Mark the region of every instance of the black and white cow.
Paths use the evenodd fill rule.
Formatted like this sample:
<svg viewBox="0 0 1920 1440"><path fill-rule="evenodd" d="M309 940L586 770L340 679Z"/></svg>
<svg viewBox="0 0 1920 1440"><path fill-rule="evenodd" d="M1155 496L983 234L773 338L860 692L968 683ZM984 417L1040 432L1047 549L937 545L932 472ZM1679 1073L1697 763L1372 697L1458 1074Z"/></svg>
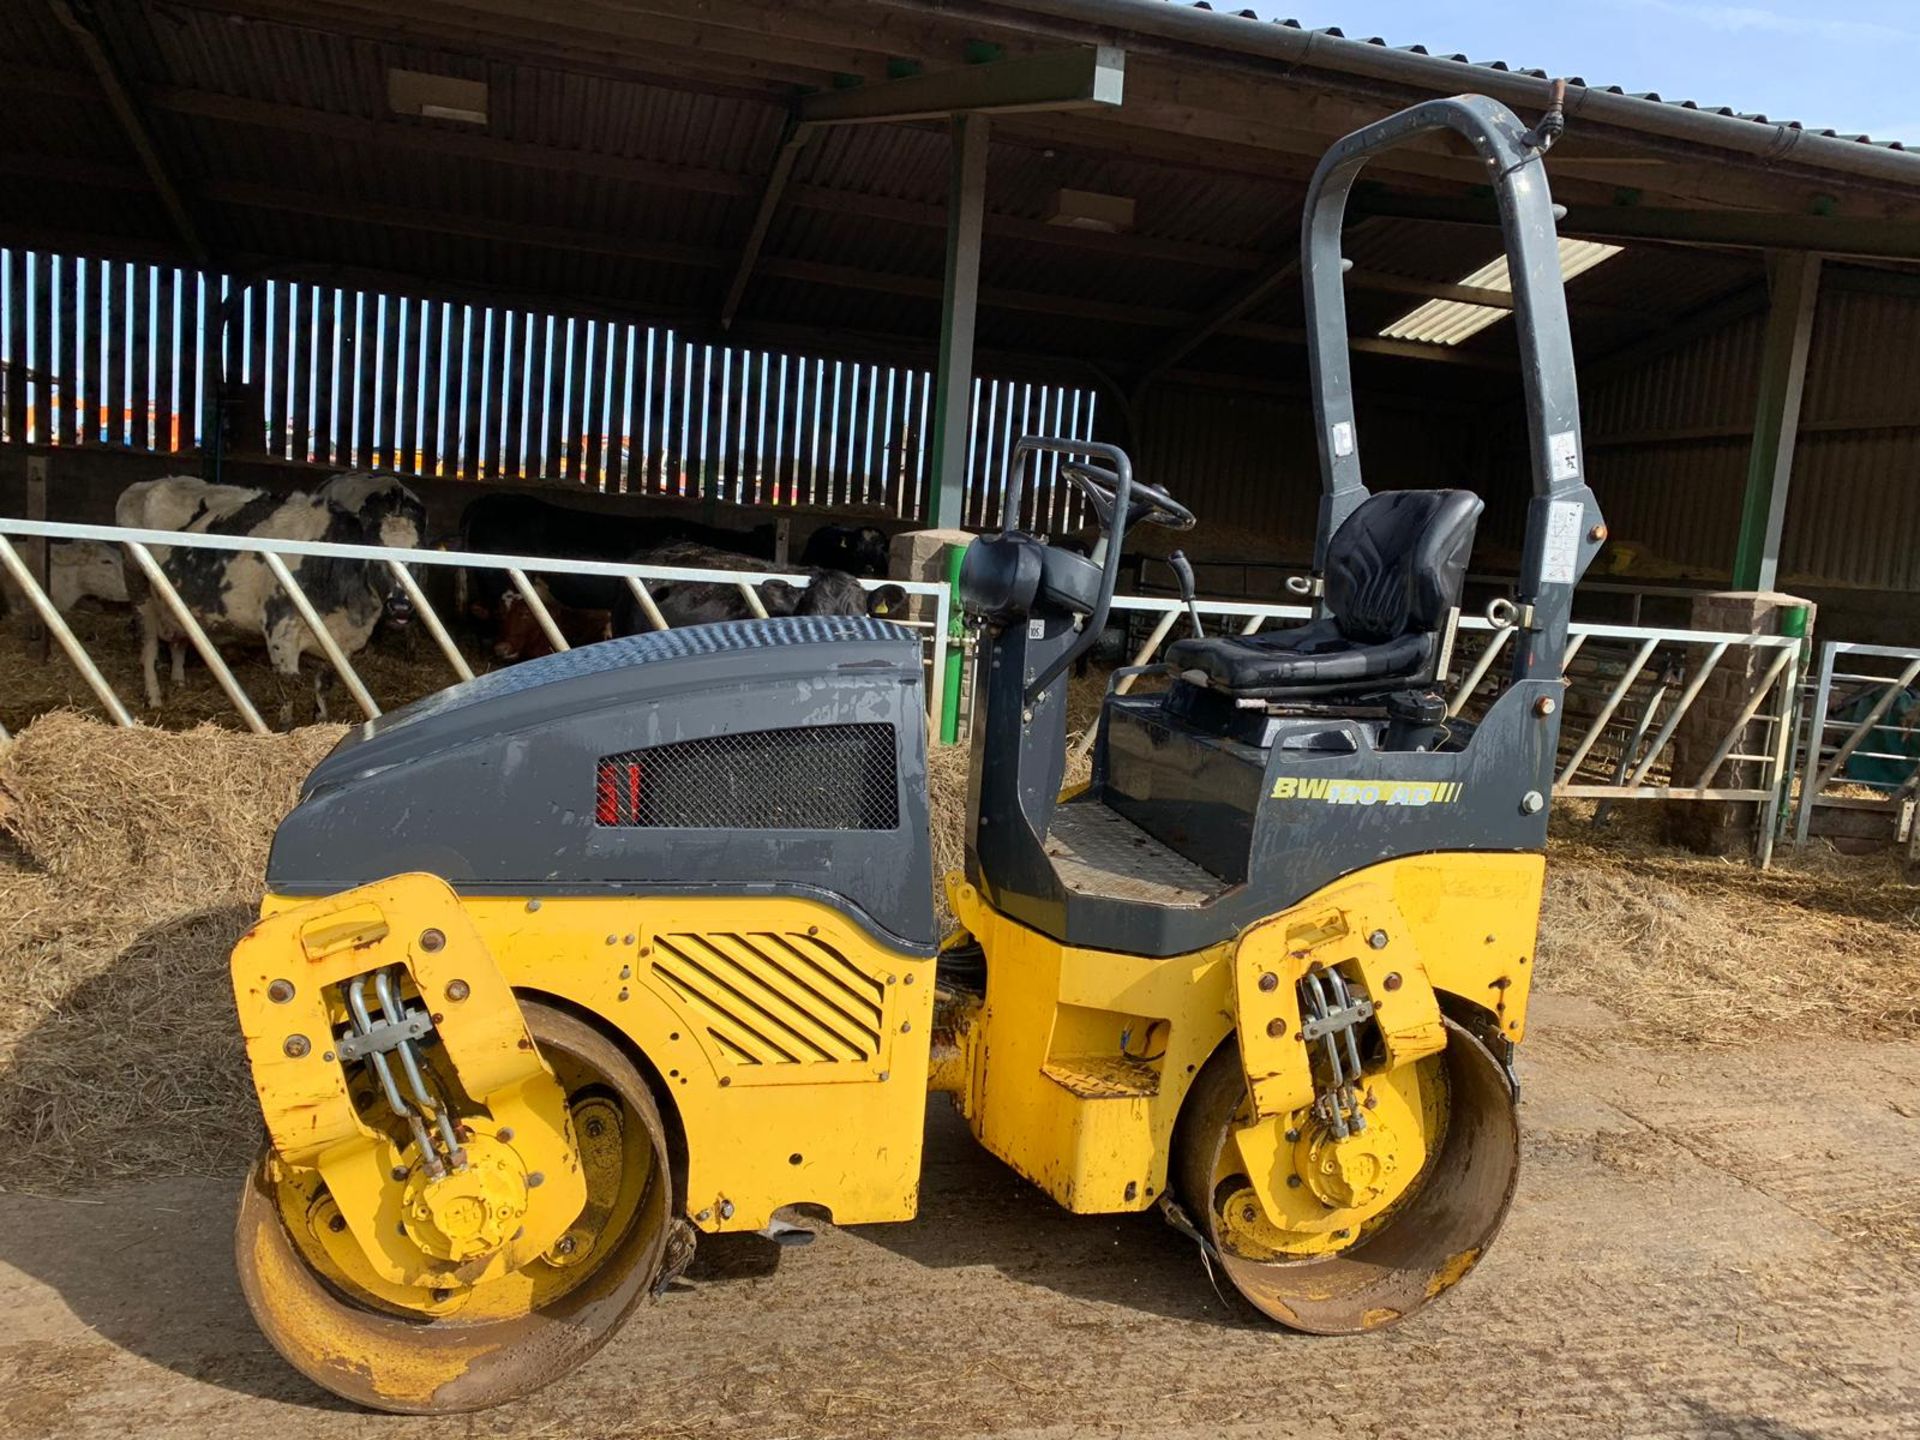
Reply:
<svg viewBox="0 0 1920 1440"><path fill-rule="evenodd" d="M316 494L297 492L282 496L244 487L212 484L193 477L170 477L131 485L116 502L116 523L124 527L258 538L409 548L419 545L425 521L425 506L393 476L352 474L335 477ZM154 559L211 639L231 638L263 643L276 673L298 679L302 655L324 653L260 555L207 549L154 546ZM362 649L382 619L403 625L412 617L408 595L381 560L336 557L287 557L286 563L336 644L349 657ZM162 703L156 662L160 640L171 645L173 682L182 681L186 635L182 627L136 567L127 576L142 635L141 660L149 705ZM324 720L332 669L323 661L314 678L316 713ZM292 700L283 704L283 724L293 722Z"/></svg>
<svg viewBox="0 0 1920 1440"><path fill-rule="evenodd" d="M903 615L906 593L894 584L868 591L852 576L836 570L808 570L809 583L803 587L778 579L761 582L754 589L768 615ZM717 581L655 581L649 582L649 590L664 619L673 627L751 618L752 612L736 584ZM770 562L694 542L676 541L629 557L631 563L689 568L734 570L765 569ZM641 633L651 628L631 593L622 596L614 612L613 633L619 635Z"/></svg>
<svg viewBox="0 0 1920 1440"><path fill-rule="evenodd" d="M318 497L356 517L370 538L358 543L378 544L388 548L411 548L419 546L426 530L426 510L421 500L394 475L381 472L345 472L331 478L317 490Z"/></svg>

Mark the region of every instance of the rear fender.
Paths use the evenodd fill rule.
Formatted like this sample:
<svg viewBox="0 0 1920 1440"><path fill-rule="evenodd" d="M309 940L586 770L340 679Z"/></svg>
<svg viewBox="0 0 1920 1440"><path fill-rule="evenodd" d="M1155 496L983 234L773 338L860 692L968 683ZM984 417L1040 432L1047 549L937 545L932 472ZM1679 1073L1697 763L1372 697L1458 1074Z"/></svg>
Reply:
<svg viewBox="0 0 1920 1440"><path fill-rule="evenodd" d="M1314 1095L1307 1048L1300 1041L1301 1018L1297 982L1313 968L1338 969L1354 989L1372 1002L1389 1069L1445 1049L1444 1009L1472 1008L1485 1014L1489 1034L1514 1043L1523 1037L1544 873L1544 858L1536 853L1452 852L1401 858L1368 867L1244 932L1235 952L1232 987L1236 1036L1257 1115L1280 1117L1311 1103Z"/></svg>

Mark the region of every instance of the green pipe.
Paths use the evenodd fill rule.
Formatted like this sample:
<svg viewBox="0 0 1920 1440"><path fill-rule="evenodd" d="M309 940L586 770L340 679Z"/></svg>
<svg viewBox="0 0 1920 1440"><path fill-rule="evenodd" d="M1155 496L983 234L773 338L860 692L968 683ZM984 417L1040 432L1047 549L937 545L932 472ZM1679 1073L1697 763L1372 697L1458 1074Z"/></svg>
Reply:
<svg viewBox="0 0 1920 1440"><path fill-rule="evenodd" d="M966 545L947 546L947 575L950 588L950 601L942 710L940 722L940 743L948 746L957 742L959 725L961 684L963 673L965 631L960 606L960 589L959 580Z"/></svg>
<svg viewBox="0 0 1920 1440"><path fill-rule="evenodd" d="M1772 841L1785 835L1795 807L1793 788L1800 735L1799 693L1811 656L1811 607L1804 603L1782 607L1779 616L1779 634L1798 639L1797 653L1780 682L1788 699L1787 712L1780 722L1789 728L1789 741L1782 773L1775 777ZM1809 784L1817 770L1817 736L1808 773L1802 777L1802 784ZM1761 854L1770 855L1771 843L1764 843Z"/></svg>

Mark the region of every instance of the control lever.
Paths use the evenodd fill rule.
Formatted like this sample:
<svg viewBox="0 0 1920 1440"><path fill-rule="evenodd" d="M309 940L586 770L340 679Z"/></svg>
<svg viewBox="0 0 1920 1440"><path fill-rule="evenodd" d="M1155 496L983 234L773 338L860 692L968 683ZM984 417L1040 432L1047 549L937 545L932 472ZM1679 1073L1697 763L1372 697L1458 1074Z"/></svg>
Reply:
<svg viewBox="0 0 1920 1440"><path fill-rule="evenodd" d="M1167 562L1174 572L1182 600L1186 607L1195 638L1205 638L1205 633L1197 607L1194 571L1191 564L1179 549L1168 554Z"/></svg>

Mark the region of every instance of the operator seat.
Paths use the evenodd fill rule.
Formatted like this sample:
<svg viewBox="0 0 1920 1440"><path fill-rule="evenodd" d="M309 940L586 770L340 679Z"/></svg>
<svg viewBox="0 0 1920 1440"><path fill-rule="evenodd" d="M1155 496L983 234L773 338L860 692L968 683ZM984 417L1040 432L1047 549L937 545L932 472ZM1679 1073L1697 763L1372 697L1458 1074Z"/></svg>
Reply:
<svg viewBox="0 0 1920 1440"><path fill-rule="evenodd" d="M1170 647L1167 658L1186 682L1238 698L1268 700L1378 693L1429 684L1435 679L1444 625L1460 599L1482 499L1468 490L1391 491L1370 496L1347 517L1327 547L1324 581L1326 616L1298 628L1250 636L1182 639Z"/></svg>

